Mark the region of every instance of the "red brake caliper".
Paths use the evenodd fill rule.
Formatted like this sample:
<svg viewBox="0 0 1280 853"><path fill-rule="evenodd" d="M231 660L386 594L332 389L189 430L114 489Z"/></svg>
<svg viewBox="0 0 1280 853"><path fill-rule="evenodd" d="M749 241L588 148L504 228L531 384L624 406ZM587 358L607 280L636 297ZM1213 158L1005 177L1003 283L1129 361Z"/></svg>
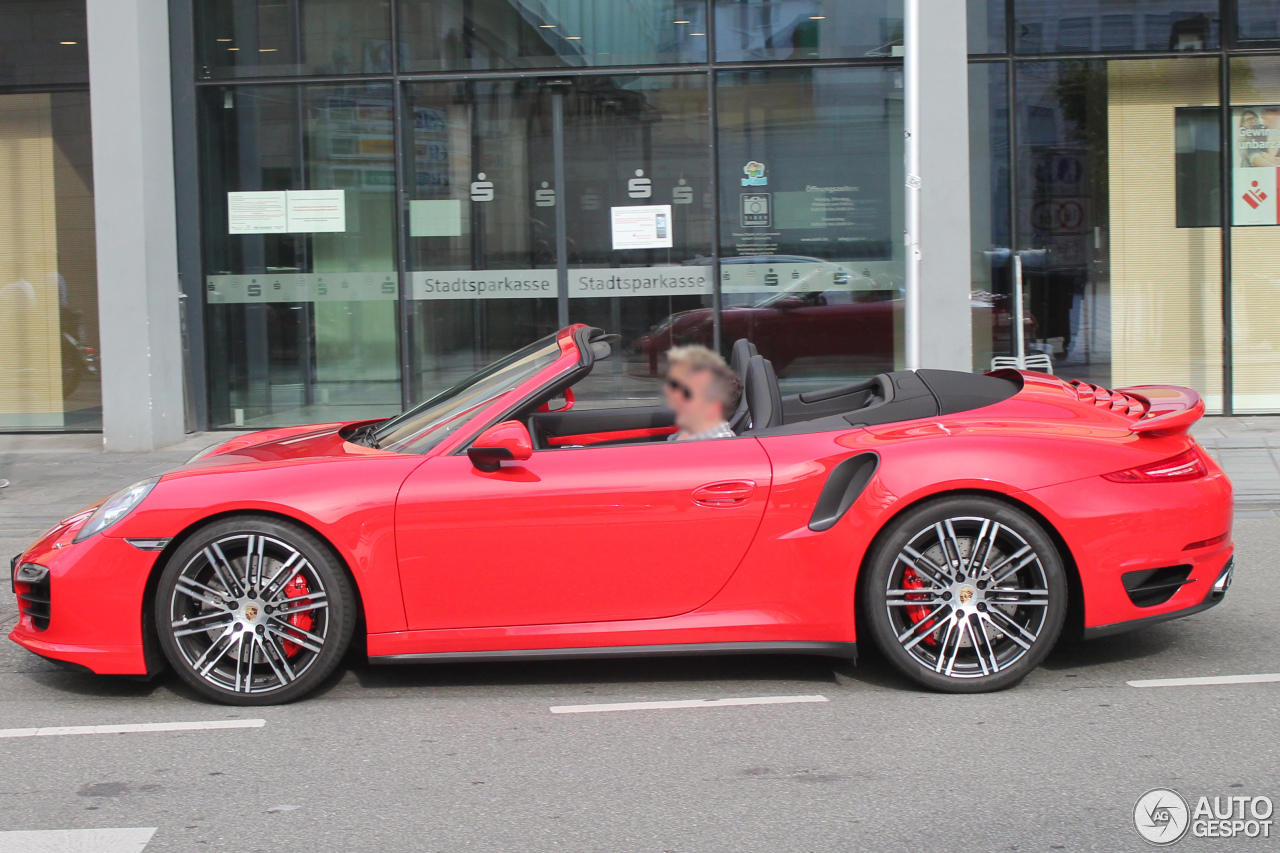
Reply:
<svg viewBox="0 0 1280 853"><path fill-rule="evenodd" d="M911 568L906 568L903 574L902 583L903 589L924 589L926 585ZM907 605L905 608L907 616L913 623L918 623L928 615L930 609L924 605ZM922 641L929 645L936 645L936 640L931 631L929 636ZM906 600L926 600L926 595L915 596L907 595ZM930 620L924 627L931 630L934 626L934 620Z"/></svg>
<svg viewBox="0 0 1280 853"><path fill-rule="evenodd" d="M285 586L285 593L287 598L295 598L306 595L310 592L305 576L299 574ZM287 620L289 624L303 631L310 631L314 623L311 613L307 611L289 616ZM284 654L289 657L293 656L302 648L296 644L287 640L282 643Z"/></svg>

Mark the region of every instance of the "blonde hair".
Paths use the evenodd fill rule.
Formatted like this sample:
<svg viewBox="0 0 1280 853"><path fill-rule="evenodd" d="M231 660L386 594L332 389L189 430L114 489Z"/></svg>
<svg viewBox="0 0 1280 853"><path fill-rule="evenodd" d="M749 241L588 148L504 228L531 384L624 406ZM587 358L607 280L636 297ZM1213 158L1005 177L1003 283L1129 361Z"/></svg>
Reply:
<svg viewBox="0 0 1280 853"><path fill-rule="evenodd" d="M727 420L733 416L741 400L742 392L742 385L737 375L729 366L723 357L714 351L702 345L686 345L672 348L667 354L669 366L682 365L692 372L707 371L712 373L713 378L708 390L722 406L722 415Z"/></svg>
<svg viewBox="0 0 1280 853"><path fill-rule="evenodd" d="M692 370L713 370L719 367L728 369L728 365L722 356L707 347L700 345L685 345L672 348L667 354L668 364L673 365L683 365Z"/></svg>

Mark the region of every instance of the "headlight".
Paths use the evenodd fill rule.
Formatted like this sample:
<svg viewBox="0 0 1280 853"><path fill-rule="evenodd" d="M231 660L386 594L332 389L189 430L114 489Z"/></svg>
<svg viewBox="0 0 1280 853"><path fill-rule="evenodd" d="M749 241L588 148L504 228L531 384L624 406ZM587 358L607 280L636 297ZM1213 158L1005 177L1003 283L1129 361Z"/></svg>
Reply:
<svg viewBox="0 0 1280 853"><path fill-rule="evenodd" d="M106 529L122 519L140 503L158 482L159 477L154 477L134 484L118 492L103 502L74 537L73 542L78 543L89 537Z"/></svg>
<svg viewBox="0 0 1280 853"><path fill-rule="evenodd" d="M183 464L190 464L211 455L234 439L228 439L228 440L216 443L205 448L194 455Z"/></svg>

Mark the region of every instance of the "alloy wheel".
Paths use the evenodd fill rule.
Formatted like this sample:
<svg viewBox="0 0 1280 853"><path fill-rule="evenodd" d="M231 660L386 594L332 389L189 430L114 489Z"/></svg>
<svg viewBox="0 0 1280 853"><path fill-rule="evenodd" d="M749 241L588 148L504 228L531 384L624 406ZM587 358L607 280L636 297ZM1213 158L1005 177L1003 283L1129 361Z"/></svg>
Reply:
<svg viewBox="0 0 1280 853"><path fill-rule="evenodd" d="M862 623L890 663L904 675L927 687L947 692L973 693L1004 689L1018 683L1042 661L1056 643L1065 621L1069 592L1064 558L1043 524L1016 505L986 495L954 495L922 503L897 518L882 532L868 558L867 574L860 583Z"/></svg>
<svg viewBox="0 0 1280 853"><path fill-rule="evenodd" d="M970 678L997 674L1017 662L1036 642L1045 623L1049 594L1046 572L1036 551L1016 530L986 517L948 517L921 530L899 551L886 591L886 608L900 646L921 664L946 677Z"/></svg>
<svg viewBox="0 0 1280 853"><path fill-rule="evenodd" d="M207 540L183 562L169 593L165 627L188 672L218 692L253 695L277 693L301 680L317 663L330 640L332 626L330 594L322 571L299 549L281 537L253 532L235 532Z"/></svg>

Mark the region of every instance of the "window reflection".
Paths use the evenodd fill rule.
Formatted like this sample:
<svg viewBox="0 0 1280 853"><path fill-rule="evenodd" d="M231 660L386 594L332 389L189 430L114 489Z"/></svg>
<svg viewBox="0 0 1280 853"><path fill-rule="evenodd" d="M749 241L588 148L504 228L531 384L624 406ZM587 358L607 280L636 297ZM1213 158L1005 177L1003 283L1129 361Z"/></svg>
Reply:
<svg viewBox="0 0 1280 853"><path fill-rule="evenodd" d="M400 409L397 316L398 287L394 249L394 158L391 86L290 86L203 89L205 241L207 324L210 352L211 416L220 426L335 421L358 409L358 415ZM319 205L307 194L321 191L334 205Z"/></svg>
<svg viewBox="0 0 1280 853"><path fill-rule="evenodd" d="M197 48L200 76L208 78L248 76L388 73L392 69L389 0L202 0L197 4Z"/></svg>
<svg viewBox="0 0 1280 853"><path fill-rule="evenodd" d="M1179 159L1179 129L1188 130L1178 113L1189 105L1216 108L1218 75L1216 58L1069 61L1025 63L1017 66L1017 121L1015 241L1008 251L1022 255L1028 335L1026 354L1048 357L1054 373L1111 387L1160 382L1186 385L1198 389L1212 410L1221 406L1221 234L1211 221L1179 224L1178 171L1196 164ZM1204 211L1220 197L1215 168L1197 173L1192 191L1207 197L1181 201L1182 208ZM997 247L994 264L1011 256Z"/></svg>
<svg viewBox="0 0 1280 853"><path fill-rule="evenodd" d="M1219 20L1218 3L1211 0L1135 0L1122 6L1107 0L1080 0L1070 3L1047 0L1014 0L1016 49L1020 53L1079 53L1083 52L1200 50L1216 48L1219 44Z"/></svg>
<svg viewBox="0 0 1280 853"><path fill-rule="evenodd" d="M88 52L86 22L86 0L8 0L0 4L0 86L24 86L57 84L88 83Z"/></svg>
<svg viewBox="0 0 1280 853"><path fill-rule="evenodd" d="M494 360L557 328L557 293L553 205L543 205L554 178L552 157L551 90L534 80L501 80L407 85L406 113L412 117L413 176L411 183L409 242L413 342L411 398L423 400Z"/></svg>
<svg viewBox="0 0 1280 853"><path fill-rule="evenodd" d="M415 397L426 396L488 361L554 328L558 321L557 206L564 204L569 321L593 324L623 337L615 349L625 355L590 376L580 406L616 399L651 398L657 389L637 340L672 313L711 306L711 208L705 74L620 77L594 76L564 81L515 80L412 84L407 90L414 127L415 172L410 207ZM664 236L648 247L619 247L614 218L654 209L663 219ZM565 187L555 186L556 150L565 160ZM557 106L564 119L559 134L552 118Z"/></svg>
<svg viewBox="0 0 1280 853"><path fill-rule="evenodd" d="M400 62L404 70L429 70L543 67L581 67L638 64L669 64L707 61L706 0L646 0L630 4L611 0L423 0L399 0Z"/></svg>
<svg viewBox="0 0 1280 853"><path fill-rule="evenodd" d="M1012 355L1014 351L1011 245L1008 78L1005 65L971 64L969 70L969 127L972 269L973 336L973 369L979 371L991 370L994 357ZM1024 319L1025 339L1034 340L1034 317Z"/></svg>
<svg viewBox="0 0 1280 853"><path fill-rule="evenodd" d="M969 54L1007 53L1006 17L1006 0L967 0L968 50Z"/></svg>
<svg viewBox="0 0 1280 853"><path fill-rule="evenodd" d="M1280 314L1280 279L1274 260L1280 249L1280 215L1276 215L1275 194L1265 190L1277 187L1277 144L1272 131L1280 117L1280 60L1274 57L1236 57L1230 63L1232 109L1228 113L1238 148L1233 153L1231 259L1233 406L1237 413L1276 412L1280 407L1280 390L1275 379L1280 373L1280 347L1276 347L1276 319ZM1239 131L1252 127L1255 132L1246 136ZM1261 187L1262 202L1255 191Z"/></svg>
<svg viewBox="0 0 1280 853"><path fill-rule="evenodd" d="M715 0L715 24L716 56L719 61L788 60L901 56L902 39L902 0Z"/></svg>
<svg viewBox="0 0 1280 853"><path fill-rule="evenodd" d="M1237 39L1241 41L1273 41L1280 40L1280 0L1237 0L1236 5L1237 29ZM1251 48L1259 45L1243 45Z"/></svg>
<svg viewBox="0 0 1280 853"><path fill-rule="evenodd" d="M98 318L92 154L88 92L31 92L0 95L0 429L101 429L101 389L98 368Z"/></svg>
<svg viewBox="0 0 1280 853"><path fill-rule="evenodd" d="M718 100L721 202L720 244L723 300L722 343L728 348L737 337L751 337L779 372L784 389L799 390L849 376L868 376L894 367L900 360L902 249L893 225L902 215L901 91L897 72L877 68L721 72ZM684 318L672 324L678 337L689 320Z"/></svg>

